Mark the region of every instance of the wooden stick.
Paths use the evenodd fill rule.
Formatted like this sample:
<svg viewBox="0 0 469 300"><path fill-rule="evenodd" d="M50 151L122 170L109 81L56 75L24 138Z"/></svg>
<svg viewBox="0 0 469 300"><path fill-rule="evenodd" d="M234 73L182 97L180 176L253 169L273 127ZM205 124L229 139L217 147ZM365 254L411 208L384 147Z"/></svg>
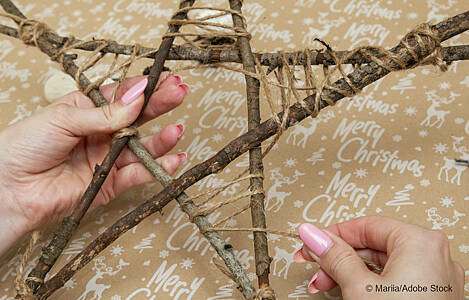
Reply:
<svg viewBox="0 0 469 300"><path fill-rule="evenodd" d="M59 288L94 257L125 232L138 224L145 218L161 209L190 186L207 176L221 171L232 161L259 143L259 141L264 141L275 134L279 130L277 122L272 118L237 138L232 141L212 157L187 171L158 194L142 204L134 210L121 218L104 232L77 255L52 278L46 283L41 291L42 295L50 294L55 290ZM445 20L431 27L435 35L442 41L446 40L469 29L469 11ZM346 76L356 87L361 89L390 73L389 71L375 63L371 63L361 66ZM287 126L293 126L310 115L300 104L296 103L290 107L286 122ZM390 50L402 60L406 67L412 67L415 62L413 56L400 44ZM410 39L409 44L421 60L430 54L419 46L415 39ZM335 102L343 99L344 95L326 87L322 94ZM348 89L350 93L354 93L343 77L332 84L332 87L341 90ZM314 94L304 99L309 110L313 110L316 95ZM321 99L319 108L323 109L329 105ZM384 62L392 66L393 62L386 60ZM281 121L284 117L281 112L278 116ZM422 40L429 40L425 36Z"/></svg>
<svg viewBox="0 0 469 300"><path fill-rule="evenodd" d="M267 236L266 232L254 231L253 236L256 272L258 279L259 288L269 287L269 278L271 258L269 257ZM245 75L247 100L248 122L248 130L251 130L259 126L261 121L259 100L260 82L255 78ZM266 229L265 207L264 202L265 197L264 193L257 193L252 195L250 200L251 206L251 213L252 227ZM242 36L237 38L244 70L252 73L256 73L256 68L254 58L248 37ZM261 141L249 150L249 168L250 174L256 174L263 175L263 160ZM264 191L263 181L263 177L254 177L250 179L250 191L259 190ZM232 14L233 23L235 27L244 30L246 25L240 15ZM229 0L230 8L241 13L242 3L240 0Z"/></svg>
<svg viewBox="0 0 469 300"><path fill-rule="evenodd" d="M241 53L237 50L203 49L175 45L170 50L167 60L191 60L198 61L204 64L223 62L230 62L241 63ZM469 45L454 46L442 47L441 52L443 60L449 63L460 60L469 60ZM134 45L126 45L105 39L108 44L101 52L125 55L131 55L133 51ZM282 65L282 57L277 53L253 53L261 64L273 68ZM310 61L312 65L334 65L335 62L329 52L315 50L311 50ZM297 58L297 65L306 65L306 57L304 51L296 52L285 52L288 63L292 64L296 56ZM53 44L62 47L68 38L57 35L53 32L47 32L43 35ZM94 51L101 46L104 40L97 39L88 42L76 48L87 51ZM356 53L344 62L344 64L360 64L369 63L370 61L360 53ZM0 24L0 33L6 35L13 37L18 38L17 30L8 26ZM149 47L141 47L137 55L150 52L155 53L146 55L147 58L154 59L158 54L157 49ZM336 51L335 53L339 59L349 54L349 51ZM71 43L80 43L84 41L74 38Z"/></svg>

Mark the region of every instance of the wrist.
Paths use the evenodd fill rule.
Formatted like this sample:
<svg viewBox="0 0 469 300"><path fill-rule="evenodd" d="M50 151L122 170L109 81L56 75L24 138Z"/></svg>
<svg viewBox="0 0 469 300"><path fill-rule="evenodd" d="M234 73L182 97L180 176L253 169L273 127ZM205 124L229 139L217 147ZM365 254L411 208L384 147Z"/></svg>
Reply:
<svg viewBox="0 0 469 300"><path fill-rule="evenodd" d="M24 235L29 231L28 227L28 223L24 215L19 210L17 205L15 205L15 201L13 193L6 188L0 181L0 207L1 205L0 214L0 240L2 241L0 244L0 256L2 255L12 246Z"/></svg>

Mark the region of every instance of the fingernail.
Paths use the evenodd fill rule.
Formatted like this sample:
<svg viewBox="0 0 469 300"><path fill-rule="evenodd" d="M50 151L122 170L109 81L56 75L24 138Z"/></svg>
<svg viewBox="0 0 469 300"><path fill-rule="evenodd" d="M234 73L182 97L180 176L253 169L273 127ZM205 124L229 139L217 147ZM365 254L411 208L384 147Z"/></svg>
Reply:
<svg viewBox="0 0 469 300"><path fill-rule="evenodd" d="M326 253L329 250L333 243L330 237L318 228L311 224L307 223L302 223L298 230L300 237L304 243L315 255L319 257Z"/></svg>
<svg viewBox="0 0 469 300"><path fill-rule="evenodd" d="M176 126L178 129L178 139L179 139L183 136L184 130L184 125L182 124L177 124Z"/></svg>
<svg viewBox="0 0 469 300"><path fill-rule="evenodd" d="M146 77L140 81L133 86L127 91L125 93L122 97L120 101L126 105L130 104L131 103L135 100L141 95L142 95L147 85L148 81Z"/></svg>
<svg viewBox="0 0 469 300"><path fill-rule="evenodd" d="M304 257L302 252L303 250L303 245L300 249L295 252L293 258L296 263L303 263L307 261L305 257Z"/></svg>
<svg viewBox="0 0 469 300"><path fill-rule="evenodd" d="M314 283L318 277L318 273L320 272L316 272L309 283L307 289L310 294L314 294L319 292L320 290L315 287Z"/></svg>
<svg viewBox="0 0 469 300"><path fill-rule="evenodd" d="M185 83L182 83L177 85L179 86L177 87L181 88L184 92L184 97L188 95L186 94L188 94L190 90L190 86L189 85Z"/></svg>
<svg viewBox="0 0 469 300"><path fill-rule="evenodd" d="M178 154L177 155L180 163L184 163L187 159L187 154L186 152L182 152Z"/></svg>
<svg viewBox="0 0 469 300"><path fill-rule="evenodd" d="M176 84L180 84L183 83L183 77L179 75L173 75L173 76L176 80Z"/></svg>

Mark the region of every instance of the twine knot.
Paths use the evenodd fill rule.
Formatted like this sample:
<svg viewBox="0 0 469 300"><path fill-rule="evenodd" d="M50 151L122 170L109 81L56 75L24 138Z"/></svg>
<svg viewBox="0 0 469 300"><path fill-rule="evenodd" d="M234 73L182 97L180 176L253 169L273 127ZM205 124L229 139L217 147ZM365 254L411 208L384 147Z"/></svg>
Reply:
<svg viewBox="0 0 469 300"><path fill-rule="evenodd" d="M123 138L123 137L138 136L139 133L137 128L134 126L129 126L131 127L124 128L118 131L113 134L113 139L116 140Z"/></svg>

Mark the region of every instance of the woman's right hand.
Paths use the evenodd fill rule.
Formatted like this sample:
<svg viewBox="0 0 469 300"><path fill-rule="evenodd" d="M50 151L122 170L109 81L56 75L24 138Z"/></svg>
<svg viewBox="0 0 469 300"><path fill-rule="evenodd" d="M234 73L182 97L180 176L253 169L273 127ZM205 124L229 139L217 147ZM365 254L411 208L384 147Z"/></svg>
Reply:
<svg viewBox="0 0 469 300"><path fill-rule="evenodd" d="M312 261L319 264L320 268L308 285L308 291L312 293L330 290L338 284L341 288L343 299L390 299L421 299L430 300L463 299L464 293L464 269L451 258L448 239L443 232L430 230L389 218L374 216L358 218L328 227L323 231L306 222L299 227L299 233L304 245L294 256L296 262ZM379 275L370 271L364 263L361 257L365 258L379 265L384 267L383 272ZM414 288L418 291L397 291L405 286L409 288ZM442 290L434 292L435 287Z"/></svg>

